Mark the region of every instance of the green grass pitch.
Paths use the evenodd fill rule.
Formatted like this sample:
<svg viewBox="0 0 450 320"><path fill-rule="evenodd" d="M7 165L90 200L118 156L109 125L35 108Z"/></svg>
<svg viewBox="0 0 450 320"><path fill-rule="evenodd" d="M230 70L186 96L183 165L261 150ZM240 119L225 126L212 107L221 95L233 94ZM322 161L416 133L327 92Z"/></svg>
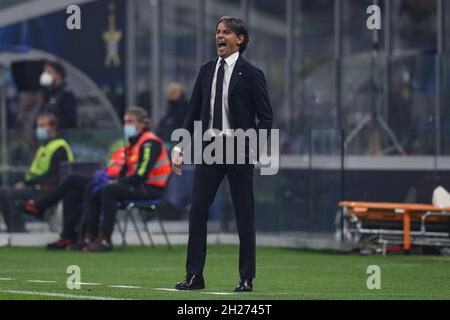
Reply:
<svg viewBox="0 0 450 320"><path fill-rule="evenodd" d="M175 299L179 300L194 299L317 299L450 299L450 257L430 256L363 256L329 252L259 247L257 251L257 277L254 281L254 293L233 294L233 289L238 280L238 246L209 245L205 273L206 289L193 292L178 292L170 291L178 281L183 278L186 246L176 246L171 250L164 246L154 248L134 246L118 247L112 253L92 254L69 252L49 252L41 248L6 247L0 248L0 299L92 299L96 298L141 299ZM66 272L68 265L78 265L81 269L81 288L77 290L68 290L65 282L69 276ZM369 290L366 284L369 276L366 272L369 265L378 265L381 270L381 290Z"/></svg>

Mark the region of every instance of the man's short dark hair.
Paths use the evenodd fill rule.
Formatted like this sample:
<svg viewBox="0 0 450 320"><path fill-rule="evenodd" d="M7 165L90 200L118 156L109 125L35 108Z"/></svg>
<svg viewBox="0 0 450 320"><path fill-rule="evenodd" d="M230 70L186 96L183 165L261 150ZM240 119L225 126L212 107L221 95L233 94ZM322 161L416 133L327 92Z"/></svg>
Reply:
<svg viewBox="0 0 450 320"><path fill-rule="evenodd" d="M47 60L44 64L46 66L48 66L52 68L60 75L62 79L65 79L66 77L66 71L63 65L60 63L56 61Z"/></svg>
<svg viewBox="0 0 450 320"><path fill-rule="evenodd" d="M243 53L246 49L250 40L249 37L247 29L244 22L240 18L228 16L224 16L220 18L216 24L216 30L220 22L224 22L225 25L234 33L238 36L243 35L244 39L242 43L240 44L239 49L239 53Z"/></svg>

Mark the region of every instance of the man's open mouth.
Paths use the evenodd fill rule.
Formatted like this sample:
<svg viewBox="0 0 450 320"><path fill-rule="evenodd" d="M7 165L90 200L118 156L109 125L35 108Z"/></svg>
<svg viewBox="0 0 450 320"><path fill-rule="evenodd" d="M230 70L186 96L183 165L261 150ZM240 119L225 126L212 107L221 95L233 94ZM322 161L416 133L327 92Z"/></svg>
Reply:
<svg viewBox="0 0 450 320"><path fill-rule="evenodd" d="M218 41L217 44L218 48L225 48L226 46L226 42L224 41Z"/></svg>

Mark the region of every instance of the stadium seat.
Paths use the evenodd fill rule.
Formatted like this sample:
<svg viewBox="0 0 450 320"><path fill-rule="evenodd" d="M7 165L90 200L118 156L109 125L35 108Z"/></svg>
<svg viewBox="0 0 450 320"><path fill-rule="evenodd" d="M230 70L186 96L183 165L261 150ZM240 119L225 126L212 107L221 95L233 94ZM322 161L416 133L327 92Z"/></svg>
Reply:
<svg viewBox="0 0 450 320"><path fill-rule="evenodd" d="M162 200L158 199L156 200L148 200L128 201L124 201L119 205L120 209L126 210L125 216L122 227L119 221L117 221L117 226L120 233L122 237L122 244L125 245L126 243L126 236L128 221L128 217L129 217L133 225L136 232L141 245L145 245L135 219L133 215L133 209L137 209L138 217L140 218L148 238L151 246L154 247L154 242L150 231L148 228L144 212L149 212L154 214L158 221L167 245L170 248L172 248L166 231L159 211L159 206Z"/></svg>

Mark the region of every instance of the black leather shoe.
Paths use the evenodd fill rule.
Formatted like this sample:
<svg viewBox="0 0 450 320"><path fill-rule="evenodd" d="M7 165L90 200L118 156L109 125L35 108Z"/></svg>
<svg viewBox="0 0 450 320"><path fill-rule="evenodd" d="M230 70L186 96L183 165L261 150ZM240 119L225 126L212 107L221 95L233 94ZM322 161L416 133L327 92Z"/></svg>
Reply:
<svg viewBox="0 0 450 320"><path fill-rule="evenodd" d="M253 290L252 279L241 279L238 285L234 290L236 292L250 292Z"/></svg>
<svg viewBox="0 0 450 320"><path fill-rule="evenodd" d="M205 287L204 281L203 277L195 274L191 274L193 275L187 275L185 281L176 284L175 289L180 290L187 290L204 289Z"/></svg>

